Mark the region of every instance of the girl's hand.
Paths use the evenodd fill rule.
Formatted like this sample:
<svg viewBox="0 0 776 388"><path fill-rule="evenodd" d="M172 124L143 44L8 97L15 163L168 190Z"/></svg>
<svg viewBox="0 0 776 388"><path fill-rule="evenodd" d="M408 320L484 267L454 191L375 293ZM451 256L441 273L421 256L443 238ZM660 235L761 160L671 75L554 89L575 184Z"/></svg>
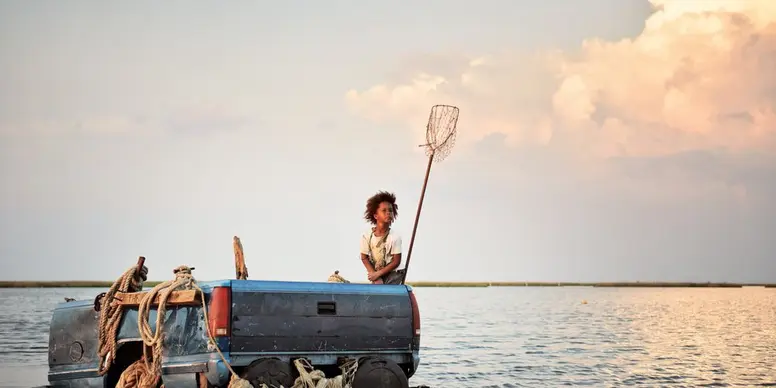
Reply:
<svg viewBox="0 0 776 388"><path fill-rule="evenodd" d="M379 278L378 279L372 282L372 284L384 284L383 280Z"/></svg>
<svg viewBox="0 0 776 388"><path fill-rule="evenodd" d="M370 272L368 275L368 280L372 281L373 282L380 280L380 275L377 270L373 272Z"/></svg>

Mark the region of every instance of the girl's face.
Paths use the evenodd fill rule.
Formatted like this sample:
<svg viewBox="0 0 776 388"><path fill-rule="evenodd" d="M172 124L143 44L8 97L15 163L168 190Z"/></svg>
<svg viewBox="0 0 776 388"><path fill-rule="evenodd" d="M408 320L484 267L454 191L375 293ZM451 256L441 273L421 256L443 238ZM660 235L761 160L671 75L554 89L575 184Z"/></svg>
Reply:
<svg viewBox="0 0 776 388"><path fill-rule="evenodd" d="M374 215L377 223L387 224L391 224L394 218L393 211L393 205L389 202L382 202L378 207L377 211Z"/></svg>

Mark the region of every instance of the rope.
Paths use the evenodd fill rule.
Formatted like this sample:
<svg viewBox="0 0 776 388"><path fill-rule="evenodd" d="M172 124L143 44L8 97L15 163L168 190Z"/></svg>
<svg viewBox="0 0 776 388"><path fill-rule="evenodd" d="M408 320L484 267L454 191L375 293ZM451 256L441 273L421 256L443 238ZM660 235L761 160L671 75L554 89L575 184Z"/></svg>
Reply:
<svg viewBox="0 0 776 388"><path fill-rule="evenodd" d="M147 384L141 384L140 387L155 387L161 377L161 370L163 343L163 324L166 311L166 302L170 294L175 290L192 289L194 280L191 273L191 269L185 266L179 266L173 271L176 279L162 282L156 286L144 296L138 307L138 327L140 336L144 343L142 359L145 363L145 371L150 372L143 375L144 378L140 381ZM152 332L149 322L151 304L159 295L159 302L155 330ZM149 346L152 350L152 354L149 354Z"/></svg>
<svg viewBox="0 0 776 388"><path fill-rule="evenodd" d="M325 375L322 371L314 369L306 359L295 359L294 364L299 374L291 388L351 388L354 377L358 366L357 362L352 360L345 363L340 367L342 374L329 379Z"/></svg>
<svg viewBox="0 0 776 388"><path fill-rule="evenodd" d="M101 303L100 314L98 325L99 334L98 339L98 353L100 360L98 367L98 374L101 376L105 375L114 361L117 347L116 341L116 337L118 329L123 313L121 306L113 303L116 292L135 292L141 290L143 285L141 278L147 274L147 269L144 265L141 272L137 273L138 266L134 265L126 271L117 279L106 293L100 302Z"/></svg>
<svg viewBox="0 0 776 388"><path fill-rule="evenodd" d="M231 373L229 388L253 388L249 381L239 378L217 345L210 327L204 293L198 285L191 272L193 268L181 265L173 270L176 278L161 283L151 289L143 298L138 307L138 329L144 345L142 358L137 360L124 370L115 388L155 388L161 379L161 368L164 334L162 330L166 313L166 301L174 290L198 290L201 298L204 321L208 338ZM137 266L132 266L112 286L102 301L99 331L100 357L106 356L99 366L100 375L107 373L109 367L113 362L116 352L116 334L123 312L122 306L113 302L116 292L136 292L142 289L142 281L137 281L135 275ZM291 388L351 388L358 365L356 361L345 362L340 368L343 374L328 379L322 371L314 369L306 359L296 359L294 364L299 374ZM149 324L151 304L159 296L155 330ZM350 283L335 272L334 276L343 282ZM143 267L145 274L147 269Z"/></svg>
<svg viewBox="0 0 776 388"><path fill-rule="evenodd" d="M328 282L346 283L350 283L350 282L340 275L338 270L328 277Z"/></svg>
<svg viewBox="0 0 776 388"><path fill-rule="evenodd" d="M372 243L372 239L374 235L376 228L372 228L368 242L370 253L369 257L373 265L375 270L378 271L385 267L388 254L385 244L390 233L390 226L385 232L383 236L379 237L378 241L373 248ZM376 249L379 254L378 255L374 255Z"/></svg>
<svg viewBox="0 0 776 388"><path fill-rule="evenodd" d="M155 387L159 379L155 379L153 373L148 369L144 360L138 359L123 371L115 387L118 388L145 387Z"/></svg>
<svg viewBox="0 0 776 388"><path fill-rule="evenodd" d="M152 388L156 386L161 378L161 368L164 333L162 331L166 309L166 301L173 291L180 290L198 290L201 299L205 326L208 338L231 373L229 388L253 388L248 380L239 378L217 345L210 327L204 293L197 284L191 272L192 268L185 266L179 266L173 270L176 279L163 282L156 286L143 297L138 308L138 328L144 344L143 351L143 357L132 364L122 372L116 388ZM122 312L121 305L111 303L115 293L114 289L129 290L126 277L133 278L135 267L130 269L116 281L102 302L103 306L102 313L109 317L118 316L119 319L107 320L108 326L104 325L102 320L99 328L100 344L106 341L107 345L110 350L110 361L103 364L108 366L112 364L116 348L115 337ZM152 331L149 322L151 305L158 295L159 300L155 330ZM142 288L142 284L137 289L121 292L135 292ZM107 368L102 373L107 373ZM110 306L111 312L107 311ZM148 348L151 348L150 355Z"/></svg>

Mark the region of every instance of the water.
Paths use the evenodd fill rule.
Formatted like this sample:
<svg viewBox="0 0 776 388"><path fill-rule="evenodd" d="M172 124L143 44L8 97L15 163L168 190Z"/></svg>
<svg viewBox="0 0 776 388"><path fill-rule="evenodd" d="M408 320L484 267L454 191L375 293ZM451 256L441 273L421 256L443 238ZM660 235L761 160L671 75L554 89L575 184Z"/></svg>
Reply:
<svg viewBox="0 0 776 388"><path fill-rule="evenodd" d="M554 387L567 385L610 386L776 386L776 289L747 288L739 289L697 289L555 288L416 288L422 319L422 359L420 369L410 384L437 387ZM92 299L102 289L1 289L0 294L0 386L33 386L46 384L48 326L50 311L64 296Z"/></svg>

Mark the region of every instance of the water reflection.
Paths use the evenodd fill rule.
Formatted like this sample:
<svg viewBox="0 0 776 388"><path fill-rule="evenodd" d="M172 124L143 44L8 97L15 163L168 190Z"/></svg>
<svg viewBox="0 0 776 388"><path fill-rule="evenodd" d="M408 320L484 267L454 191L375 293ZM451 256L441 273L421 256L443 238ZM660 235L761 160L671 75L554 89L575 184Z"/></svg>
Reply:
<svg viewBox="0 0 776 388"><path fill-rule="evenodd" d="M734 385L753 386L776 383L776 289L622 289L600 288L416 288L422 319L422 366L411 383L440 387L555 387L565 385L615 386L677 386ZM48 326L51 308L65 297L93 298L101 289L38 289L16 290L2 289L0 293L0 386L30 386L46 384Z"/></svg>
<svg viewBox="0 0 776 388"><path fill-rule="evenodd" d="M639 293L631 297L632 327L642 340L647 362L631 372L630 379L649 379L656 384L684 384L688 385L739 384L750 386L766 383L776 383L776 330L772 327L776 321L776 294L771 290L752 288L734 290L713 289L709 290L691 289L678 294L674 289Z"/></svg>
<svg viewBox="0 0 776 388"><path fill-rule="evenodd" d="M457 386L558 386L567 384L601 386L697 386L709 384L752 385L776 383L776 348L776 290L756 289L618 289L596 288L488 288L484 289L418 289L418 298L424 313L423 366L415 382L434 385L458 382Z"/></svg>

